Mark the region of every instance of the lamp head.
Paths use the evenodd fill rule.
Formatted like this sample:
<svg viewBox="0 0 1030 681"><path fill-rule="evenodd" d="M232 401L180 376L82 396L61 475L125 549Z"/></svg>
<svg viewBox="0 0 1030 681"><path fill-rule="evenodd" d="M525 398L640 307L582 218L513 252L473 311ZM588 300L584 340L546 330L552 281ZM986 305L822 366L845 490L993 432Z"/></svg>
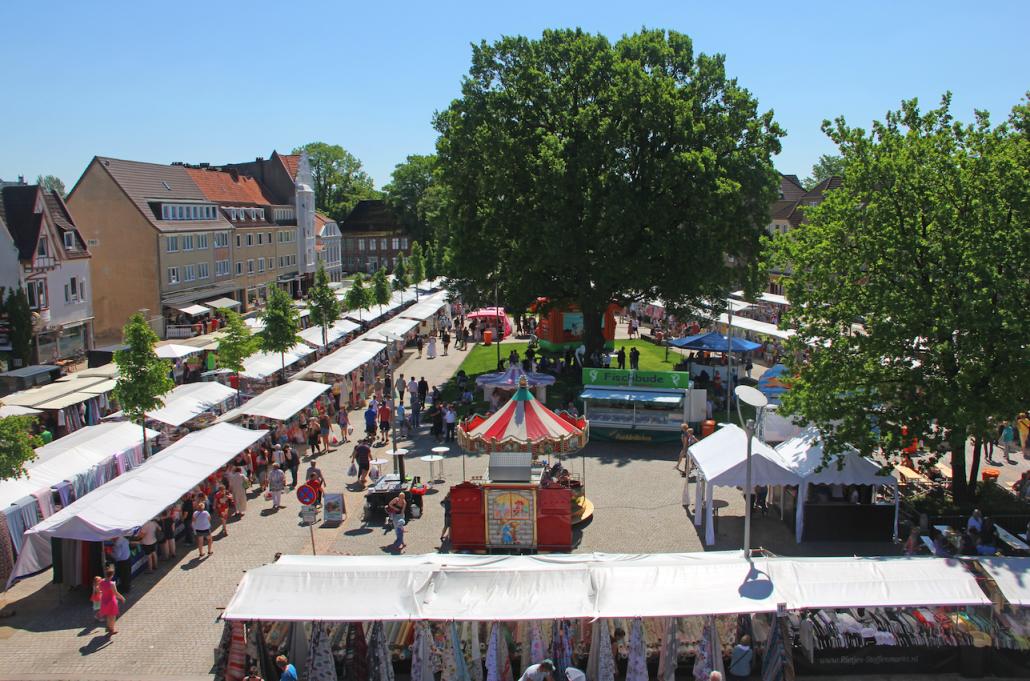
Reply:
<svg viewBox="0 0 1030 681"><path fill-rule="evenodd" d="M756 408L760 408L765 407L768 403L768 399L762 392L751 386L737 386L734 391L738 399L746 404Z"/></svg>

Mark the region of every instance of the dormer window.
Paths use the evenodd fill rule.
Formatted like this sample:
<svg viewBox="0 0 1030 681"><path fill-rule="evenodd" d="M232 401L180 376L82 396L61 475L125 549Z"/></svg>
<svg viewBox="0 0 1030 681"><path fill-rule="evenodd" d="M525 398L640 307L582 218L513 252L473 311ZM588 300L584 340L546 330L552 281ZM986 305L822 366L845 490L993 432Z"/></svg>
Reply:
<svg viewBox="0 0 1030 681"><path fill-rule="evenodd" d="M37 256L42 257L47 257L48 253L46 239L44 238L40 238L38 243L36 252Z"/></svg>
<svg viewBox="0 0 1030 681"><path fill-rule="evenodd" d="M77 246L75 236L73 232L68 231L63 233L63 237L64 245L65 249L71 251L77 250Z"/></svg>

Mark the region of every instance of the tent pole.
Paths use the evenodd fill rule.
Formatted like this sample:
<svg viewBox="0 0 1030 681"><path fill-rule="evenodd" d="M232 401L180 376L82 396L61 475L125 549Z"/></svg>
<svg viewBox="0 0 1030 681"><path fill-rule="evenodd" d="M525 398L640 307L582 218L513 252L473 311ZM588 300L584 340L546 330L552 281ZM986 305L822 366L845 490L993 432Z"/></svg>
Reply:
<svg viewBox="0 0 1030 681"><path fill-rule="evenodd" d="M727 380L725 386L726 402L727 400L726 411L726 422L730 424L731 420L732 385L731 380L733 356L732 351L732 313L733 315L732 303L727 301L728 318L727 331Z"/></svg>

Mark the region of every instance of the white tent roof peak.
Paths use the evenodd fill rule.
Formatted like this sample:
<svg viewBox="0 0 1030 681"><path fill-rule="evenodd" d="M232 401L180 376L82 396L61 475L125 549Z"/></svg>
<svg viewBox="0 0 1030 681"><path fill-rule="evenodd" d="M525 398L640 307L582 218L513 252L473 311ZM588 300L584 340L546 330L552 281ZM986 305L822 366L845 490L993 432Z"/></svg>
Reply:
<svg viewBox="0 0 1030 681"><path fill-rule="evenodd" d="M747 442L746 431L733 424L726 424L690 448L690 454L708 484L718 486L743 486L745 482ZM789 468L784 460L775 450L754 436L752 442L752 483L756 485L794 485L799 483L800 477Z"/></svg>
<svg viewBox="0 0 1030 681"><path fill-rule="evenodd" d="M775 449L791 469L808 483L823 484L895 485L897 481L893 476L883 473L881 467L874 462L864 457L856 450L850 447L840 454L833 457L823 466L824 456L823 440L819 431L813 427L808 427L798 435L778 445Z"/></svg>

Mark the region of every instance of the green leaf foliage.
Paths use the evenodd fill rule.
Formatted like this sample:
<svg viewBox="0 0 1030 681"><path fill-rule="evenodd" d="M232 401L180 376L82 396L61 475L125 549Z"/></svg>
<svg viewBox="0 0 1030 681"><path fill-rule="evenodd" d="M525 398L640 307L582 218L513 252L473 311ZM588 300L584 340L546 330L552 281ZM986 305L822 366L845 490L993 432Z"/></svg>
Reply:
<svg viewBox="0 0 1030 681"><path fill-rule="evenodd" d="M426 279L426 264L423 249L421 243L416 241L412 244L411 255L409 260L410 266L412 283L419 284Z"/></svg>
<svg viewBox="0 0 1030 681"><path fill-rule="evenodd" d="M350 288L346 290L344 301L348 310L362 310L370 308L373 303L371 290L366 285L366 279L358 273L354 278L353 282Z"/></svg>
<svg viewBox="0 0 1030 681"><path fill-rule="evenodd" d="M970 125L953 119L948 95L938 108L923 112L913 99L874 124L871 131L851 127L841 118L822 126L844 158L844 185L806 213L807 222L773 241L773 261L794 271L785 288L792 303L788 320L799 328L789 365L798 375L784 401L785 410L802 416L829 433L827 450L832 453L851 443L864 453L881 452L893 460L914 436L952 452L953 492L959 501L968 495L966 441L971 435L979 444L996 437L992 420L1013 418L1017 410L1030 402L1030 276L1030 201L1026 192L1030 175L1030 121L1025 101L1014 109L1008 122L994 126L982 111Z"/></svg>
<svg viewBox="0 0 1030 681"><path fill-rule="evenodd" d="M230 370L237 374L244 369L243 362L258 349L259 339L252 335L250 329L238 313L229 309L220 310L226 319L225 332L219 340L217 356L219 366Z"/></svg>
<svg viewBox="0 0 1030 681"><path fill-rule="evenodd" d="M393 288L396 290L404 290L411 284L407 261L403 254L399 254L393 273L394 277L393 282Z"/></svg>
<svg viewBox="0 0 1030 681"><path fill-rule="evenodd" d="M380 306L385 305L390 301L392 294L391 287L385 267L382 267L376 271L372 277L372 299L374 303Z"/></svg>
<svg viewBox="0 0 1030 681"><path fill-rule="evenodd" d="M32 316L26 292L20 285L18 289L9 289L6 304L6 310L10 327L10 336L12 348L11 354L13 358L20 360L23 366L30 365L32 356L33 334Z"/></svg>
<svg viewBox="0 0 1030 681"><path fill-rule="evenodd" d="M372 178L364 171L361 161L340 146L319 142L313 142L294 149L292 153L298 154L303 151L307 152L312 172L317 209L325 213L338 222L342 222L359 200L380 198L381 193L375 190Z"/></svg>
<svg viewBox="0 0 1030 681"><path fill-rule="evenodd" d="M114 358L120 372L113 393L119 405L130 420L142 424L146 413L163 406L162 396L174 388L174 382L170 375L172 363L157 356L153 347L159 339L141 313L134 313L123 328L123 342L127 347L116 352Z"/></svg>
<svg viewBox="0 0 1030 681"><path fill-rule="evenodd" d="M436 155L409 155L404 162L395 166L390 183L384 187L387 202L409 235L417 241L432 238L440 227L444 199L443 190L436 177Z"/></svg>
<svg viewBox="0 0 1030 681"><path fill-rule="evenodd" d="M820 156L816 163L812 166L811 176L805 179L803 184L806 189L810 190L822 181L834 176L843 176L844 160L842 156L825 154Z"/></svg>
<svg viewBox="0 0 1030 681"><path fill-rule="evenodd" d="M328 329L341 317L341 306L329 284L329 279L322 263L320 261L314 277L314 282L307 295L309 306L311 323L322 328L323 348L327 343Z"/></svg>
<svg viewBox="0 0 1030 681"><path fill-rule="evenodd" d="M530 300L538 296L579 304L584 314L585 340L589 351L600 349L602 315L609 302L660 297L674 302L688 297L716 296L756 275L760 241L779 182L770 158L779 151L782 132L770 112L761 112L754 97L726 73L724 56L697 54L689 37L672 31L648 30L615 41L578 30L546 30L540 38L512 37L473 46L472 64L459 98L436 116L439 182L447 189L448 238L427 268L431 277L443 257L449 278L472 287L497 278L503 300Z"/></svg>
<svg viewBox="0 0 1030 681"><path fill-rule="evenodd" d="M34 417L21 415L0 418L0 480L7 480L17 478L25 474L25 464L36 458L35 448L43 445L42 440L33 433Z"/></svg>
<svg viewBox="0 0 1030 681"><path fill-rule="evenodd" d="M47 190L53 192L63 199L66 195L66 190L65 185L59 177L52 175L39 175L36 180L36 184L42 186Z"/></svg>

